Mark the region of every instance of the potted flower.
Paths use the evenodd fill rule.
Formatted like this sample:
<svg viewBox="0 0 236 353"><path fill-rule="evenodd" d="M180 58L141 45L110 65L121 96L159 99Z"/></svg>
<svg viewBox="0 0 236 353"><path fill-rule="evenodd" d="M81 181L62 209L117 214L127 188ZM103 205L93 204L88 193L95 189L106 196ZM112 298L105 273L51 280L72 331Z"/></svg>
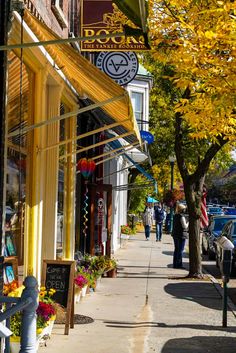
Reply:
<svg viewBox="0 0 236 353"><path fill-rule="evenodd" d="M40 338L40 342L44 341L46 337L50 337L53 327L56 315L56 311L53 305L53 304L42 302L40 301L36 312L37 314L37 334L39 334Z"/></svg>
<svg viewBox="0 0 236 353"><path fill-rule="evenodd" d="M20 349L21 328L22 317L22 313L21 312L17 312L17 313L11 316L10 319L10 330L12 331L12 335L10 337L10 347L11 353L19 353ZM14 281L8 284L4 284L4 290L3 288L4 295L6 295L10 297L14 297L16 298L21 297L23 291L25 287L23 285L19 287L17 281Z"/></svg>
<svg viewBox="0 0 236 353"><path fill-rule="evenodd" d="M91 264L91 266L92 270L96 272L98 276L102 274L104 271L106 267L106 263L105 256L103 255L97 255L99 256L94 256L93 260Z"/></svg>
<svg viewBox="0 0 236 353"><path fill-rule="evenodd" d="M18 287L18 281L16 280L14 280L10 283L4 284L3 289L3 295L7 296L8 295L12 292L16 290Z"/></svg>
<svg viewBox="0 0 236 353"><path fill-rule="evenodd" d="M75 288L75 302L78 303L80 299L81 294L83 287L84 289L86 285L87 287L88 282L88 279L82 274L84 273L77 273L77 274L74 280Z"/></svg>
<svg viewBox="0 0 236 353"><path fill-rule="evenodd" d="M92 279L92 275L91 277L92 272L89 267L82 266L77 268L77 273L81 275L85 278L87 282L81 289L81 295L83 298L86 294L88 289L91 285Z"/></svg>
<svg viewBox="0 0 236 353"><path fill-rule="evenodd" d="M38 347L40 342L44 341L44 337L48 337L51 335L52 329L56 316L56 310L54 305L54 301L52 297L56 291L53 288L47 291L45 287L41 287L39 295L39 305L36 311L37 317L37 342L36 350ZM11 337L10 336L10 341L11 353L18 353L20 350L21 322L22 323L22 312L18 312L10 317L10 329L13 333ZM24 287L25 286L21 286L8 293L8 296L15 297L20 297L23 291ZM7 288L5 286L5 292L7 292ZM14 287L15 289L15 285L11 285Z"/></svg>
<svg viewBox="0 0 236 353"><path fill-rule="evenodd" d="M121 234L127 235L131 235L132 233L132 228L128 225L121 225Z"/></svg>
<svg viewBox="0 0 236 353"><path fill-rule="evenodd" d="M36 312L37 314L37 332L40 336L40 339L43 340L43 337L47 335L48 336L50 337L56 317L56 311L55 302L53 299L53 295L55 294L56 290L52 288L48 290L44 287L40 287L39 300L39 305Z"/></svg>
<svg viewBox="0 0 236 353"><path fill-rule="evenodd" d="M118 277L117 276L117 261L113 258L108 258L107 263L107 277L112 278Z"/></svg>

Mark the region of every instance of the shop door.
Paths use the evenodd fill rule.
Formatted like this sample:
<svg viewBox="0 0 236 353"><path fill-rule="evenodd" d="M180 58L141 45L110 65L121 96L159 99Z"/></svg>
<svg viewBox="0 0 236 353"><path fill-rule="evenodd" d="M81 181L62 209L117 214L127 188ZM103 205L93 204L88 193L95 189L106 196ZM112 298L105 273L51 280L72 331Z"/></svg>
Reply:
<svg viewBox="0 0 236 353"><path fill-rule="evenodd" d="M89 186L91 198L90 209L90 254L95 255L111 255L111 240L112 218L112 185L108 184L100 185L90 184Z"/></svg>

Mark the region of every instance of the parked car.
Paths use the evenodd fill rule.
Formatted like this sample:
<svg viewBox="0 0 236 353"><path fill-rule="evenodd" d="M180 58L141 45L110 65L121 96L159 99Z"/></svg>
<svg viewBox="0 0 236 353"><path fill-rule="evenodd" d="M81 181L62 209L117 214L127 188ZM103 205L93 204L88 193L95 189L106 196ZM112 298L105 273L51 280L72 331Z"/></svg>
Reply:
<svg viewBox="0 0 236 353"><path fill-rule="evenodd" d="M236 219L236 216L229 216L221 215L219 216L212 216L209 222L209 226L203 231L202 238L202 253L208 255L208 259L211 260L215 260L216 246L216 240L221 234L223 228L225 224L231 220L232 220Z"/></svg>
<svg viewBox="0 0 236 353"><path fill-rule="evenodd" d="M236 208L232 207L226 207L228 208L223 208L224 214L227 215L236 215Z"/></svg>
<svg viewBox="0 0 236 353"><path fill-rule="evenodd" d="M233 255L232 260L232 272L236 273L235 272L236 256L236 218L228 221L224 226L221 233L221 236L225 236L226 237L233 243L234 247L232 254ZM216 265L219 267L222 256L223 250L222 252L222 247L216 241Z"/></svg>
<svg viewBox="0 0 236 353"><path fill-rule="evenodd" d="M222 209L223 208L217 207L209 207L208 206L207 211L208 216L221 215L225 214L224 213Z"/></svg>

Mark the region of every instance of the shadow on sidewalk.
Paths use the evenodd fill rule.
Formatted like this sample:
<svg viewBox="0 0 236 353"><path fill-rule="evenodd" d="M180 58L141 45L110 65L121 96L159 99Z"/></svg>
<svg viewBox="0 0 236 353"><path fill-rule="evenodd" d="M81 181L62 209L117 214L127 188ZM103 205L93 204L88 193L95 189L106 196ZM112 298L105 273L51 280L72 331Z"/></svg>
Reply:
<svg viewBox="0 0 236 353"><path fill-rule="evenodd" d="M203 282L191 283L187 282L187 283L170 283L165 286L164 289L167 293L177 298L178 299L182 299L192 301L197 303L200 305L216 310L222 310L222 299L220 295L215 288L211 282Z"/></svg>
<svg viewBox="0 0 236 353"><path fill-rule="evenodd" d="M229 327L225 328L221 326L206 325L202 324L203 325L193 324L184 324L170 325L163 323L148 321L131 322L129 321L104 321L107 327L120 328L132 328L147 327L166 328L170 329L168 328L184 329L182 328L191 329L211 331L215 331L230 332L235 333L236 331L236 327Z"/></svg>
<svg viewBox="0 0 236 353"><path fill-rule="evenodd" d="M173 256L173 252L175 251L162 251L162 254L170 256L174 257ZM188 255L185 253L184 252L182 257L184 258L188 258Z"/></svg>
<svg viewBox="0 0 236 353"><path fill-rule="evenodd" d="M167 342L162 349L160 353L219 353L233 353L235 350L235 338L219 336L206 337L204 336L200 336L196 337L176 339L172 339Z"/></svg>
<svg viewBox="0 0 236 353"><path fill-rule="evenodd" d="M163 276L163 271L159 271L166 268L166 266L150 266L150 270L148 266L139 266L129 265L124 267L118 266L118 278L141 278L156 279L163 278L167 279L169 275ZM143 271L142 271L138 269L143 269Z"/></svg>

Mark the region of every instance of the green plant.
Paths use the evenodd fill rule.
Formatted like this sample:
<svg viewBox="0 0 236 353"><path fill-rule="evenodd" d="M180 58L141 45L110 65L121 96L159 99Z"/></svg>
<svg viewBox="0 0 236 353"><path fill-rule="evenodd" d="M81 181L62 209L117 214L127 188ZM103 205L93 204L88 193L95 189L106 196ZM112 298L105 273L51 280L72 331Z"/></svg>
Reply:
<svg viewBox="0 0 236 353"><path fill-rule="evenodd" d="M91 266L92 271L96 273L98 278L104 271L106 267L106 257L103 255L98 255L100 256L95 256L92 261Z"/></svg>
<svg viewBox="0 0 236 353"><path fill-rule="evenodd" d="M10 321L10 329L13 333L12 336L15 337L19 337L21 333L21 326L22 318L22 314L21 312L17 312L17 313L11 316Z"/></svg>
<svg viewBox="0 0 236 353"><path fill-rule="evenodd" d="M117 262L114 258L110 258L109 263L109 269L113 269L117 268Z"/></svg>
<svg viewBox="0 0 236 353"><path fill-rule="evenodd" d="M109 270L110 269L115 268L117 267L117 263L115 259L110 257L106 255L99 255L101 256L96 256L93 261L92 266L95 270L96 271L100 274Z"/></svg>

